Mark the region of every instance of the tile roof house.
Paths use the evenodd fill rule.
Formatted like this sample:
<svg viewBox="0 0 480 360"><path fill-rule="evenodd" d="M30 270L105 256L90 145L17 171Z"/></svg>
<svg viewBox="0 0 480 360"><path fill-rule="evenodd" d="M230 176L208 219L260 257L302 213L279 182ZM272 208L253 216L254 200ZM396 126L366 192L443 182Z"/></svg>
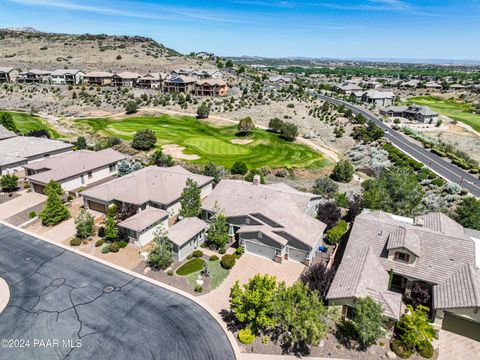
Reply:
<svg viewBox="0 0 480 360"><path fill-rule="evenodd" d="M172 248L175 260L180 262L184 259L205 241L205 234L207 227L207 223L199 218L192 217L183 219L168 229L168 238L172 244Z"/></svg>
<svg viewBox="0 0 480 360"><path fill-rule="evenodd" d="M433 309L439 325L452 314L468 321L473 321L480 331L479 297L477 297L480 281L480 273L476 267L475 258L475 242L466 235L462 226L441 213L432 213L410 219L376 211L365 210L355 220L342 258L334 279L327 294L327 299L331 303L344 306L352 306L357 298L370 296L381 304L386 316L397 320L401 314L402 304L402 294L409 293L415 283L421 283L423 287L430 287L433 294Z"/></svg>
<svg viewBox="0 0 480 360"><path fill-rule="evenodd" d="M434 112L430 108L426 106L411 105L409 106L391 106L381 109L380 110L380 114L392 117L401 117L413 120L424 123L435 123L438 119L438 113Z"/></svg>
<svg viewBox="0 0 480 360"><path fill-rule="evenodd" d="M17 82L22 83L49 83L50 79L50 76L51 72L49 71L43 70L34 69L27 71L18 73Z"/></svg>
<svg viewBox="0 0 480 360"><path fill-rule="evenodd" d="M228 93L228 85L224 80L220 79L207 79L203 80L199 80L194 83L194 91L193 89L195 95L204 96L226 96Z"/></svg>
<svg viewBox="0 0 480 360"><path fill-rule="evenodd" d="M177 215L181 208L180 202L182 193L188 179L194 180L202 190L201 194L202 198L206 196L211 192L213 183L213 178L192 173L180 166L174 166L169 168L165 168L154 166L150 166L100 185L93 187L82 192L82 195L85 207L105 213L108 205L113 203L122 204L132 204L144 209L148 206L154 207L168 212L170 217Z"/></svg>
<svg viewBox="0 0 480 360"><path fill-rule="evenodd" d="M352 92L357 92L362 90L362 86L361 88L358 84L351 82L344 82L342 83L337 85L336 87L339 91L340 92L348 95L354 93Z"/></svg>
<svg viewBox="0 0 480 360"><path fill-rule="evenodd" d="M393 105L395 98L395 94L391 92L380 91L376 90L366 90L368 91L353 92L354 96L359 100L368 104L372 104L376 106L388 107Z"/></svg>
<svg viewBox="0 0 480 360"><path fill-rule="evenodd" d="M7 138L0 139L0 174L9 173L22 170L22 165L29 164L33 162L72 151L73 145L62 141L43 138L23 136L12 136L8 133L4 134ZM4 132L0 128L0 132Z"/></svg>
<svg viewBox="0 0 480 360"><path fill-rule="evenodd" d="M50 75L50 81L52 84L69 85L76 85L81 83L85 74L81 71L76 69L61 69L53 71Z"/></svg>
<svg viewBox="0 0 480 360"><path fill-rule="evenodd" d="M165 92L187 93L191 93L194 89L194 84L198 80L190 76L178 75L180 76L173 77L164 81L163 90Z"/></svg>
<svg viewBox="0 0 480 360"><path fill-rule="evenodd" d="M322 237L326 225L314 218L317 210L320 198L315 195L298 191L285 184L262 185L257 182L252 183L233 180L222 180L202 203L202 216L203 220L209 220L212 215L219 210L225 215L230 226L230 235L238 238L247 252L272 259L280 262L284 259L288 259L309 264L315 255L316 250L322 243Z"/></svg>
<svg viewBox="0 0 480 360"><path fill-rule="evenodd" d="M168 78L170 74L164 73L148 73L138 78L136 83L137 87L151 89L161 89L162 85L162 82Z"/></svg>
<svg viewBox="0 0 480 360"><path fill-rule="evenodd" d="M40 161L24 165L25 172L34 192L42 193L46 185L53 180L59 183L66 192L85 187L108 178L113 178L117 173L117 166L120 161L126 158L126 156L112 149L106 149L98 151L79 150Z"/></svg>
<svg viewBox="0 0 480 360"><path fill-rule="evenodd" d="M89 72L84 75L84 83L88 85L102 86L111 85L112 81L113 74L109 72L99 71L95 71L93 72Z"/></svg>
<svg viewBox="0 0 480 360"><path fill-rule="evenodd" d="M0 67L0 83L15 83L17 79L18 75L18 70L15 69L10 67Z"/></svg>
<svg viewBox="0 0 480 360"><path fill-rule="evenodd" d="M132 216L118 223L118 226L121 232L125 234L135 246L144 246L153 240L156 231L162 228L167 230L169 223L169 215L167 211L151 207L146 207L145 209L138 212Z"/></svg>
<svg viewBox="0 0 480 360"><path fill-rule="evenodd" d="M119 87L131 87L135 86L138 80L141 76L137 73L130 72L126 71L118 73L115 73L112 77L112 86Z"/></svg>

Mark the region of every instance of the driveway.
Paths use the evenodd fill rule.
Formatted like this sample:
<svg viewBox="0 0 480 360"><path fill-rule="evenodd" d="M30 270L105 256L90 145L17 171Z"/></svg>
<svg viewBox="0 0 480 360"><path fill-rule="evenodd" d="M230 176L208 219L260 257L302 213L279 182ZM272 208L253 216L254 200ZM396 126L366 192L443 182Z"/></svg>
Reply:
<svg viewBox="0 0 480 360"><path fill-rule="evenodd" d="M451 360L455 359L468 360L478 360L480 357L480 342L462 336L454 333L443 330L440 330L439 337L439 355L438 360Z"/></svg>
<svg viewBox="0 0 480 360"><path fill-rule="evenodd" d="M181 295L159 286L6 226L0 223L0 277L4 278L10 288L10 299L8 305L0 314L0 339L24 339L23 346L0 347L1 360L42 359L150 359L234 360L235 356L231 344L221 326L203 307Z"/></svg>
<svg viewBox="0 0 480 360"><path fill-rule="evenodd" d="M266 274L275 275L278 281L284 281L288 286L297 281L305 266L302 264L292 261L284 261L284 263L280 264L268 259L245 253L236 263L234 267L230 270L230 274L221 284L218 288L199 298L211 306L216 311L220 313L222 309L229 309L229 301L230 289L237 280L242 284L248 282L248 280L257 274Z"/></svg>
<svg viewBox="0 0 480 360"><path fill-rule="evenodd" d="M45 195L32 192L28 192L25 190L20 192L20 196L1 204L0 205L0 220L4 220L16 214L21 212L26 209L33 207L47 200Z"/></svg>

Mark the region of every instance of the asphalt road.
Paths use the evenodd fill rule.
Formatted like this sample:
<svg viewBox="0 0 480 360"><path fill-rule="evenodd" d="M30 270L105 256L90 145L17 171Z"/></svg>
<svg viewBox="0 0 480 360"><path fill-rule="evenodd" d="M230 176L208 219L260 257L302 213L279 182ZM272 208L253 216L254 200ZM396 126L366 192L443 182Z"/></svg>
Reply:
<svg viewBox="0 0 480 360"><path fill-rule="evenodd" d="M220 360L236 359L225 333L220 326L202 307L180 295L58 247L0 224L0 276L6 280L10 287L11 297L8 305L0 315L0 360L40 359L97 359ZM5 343L2 339L18 340Z"/></svg>
<svg viewBox="0 0 480 360"><path fill-rule="evenodd" d="M351 109L354 114L360 113L374 122L383 129L388 131L385 136L391 143L416 160L421 162L444 178L451 182L459 184L464 188L469 190L471 194L480 197L480 179L475 176L452 164L444 159L420 146L408 140L399 132L394 130L387 126L371 112L364 108L345 101L314 93L313 95L323 100L339 105L343 105L347 108Z"/></svg>

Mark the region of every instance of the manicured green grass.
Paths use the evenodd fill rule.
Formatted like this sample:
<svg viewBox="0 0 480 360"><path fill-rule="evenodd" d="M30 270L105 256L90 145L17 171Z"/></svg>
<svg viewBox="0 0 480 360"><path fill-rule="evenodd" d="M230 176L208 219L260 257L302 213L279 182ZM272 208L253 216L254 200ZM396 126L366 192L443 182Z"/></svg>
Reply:
<svg viewBox="0 0 480 360"><path fill-rule="evenodd" d="M16 125L20 132L20 133L25 134L32 130L38 130L45 129L49 131L52 138L59 138L61 135L52 127L44 120L39 117L24 113L14 112L10 112Z"/></svg>
<svg viewBox="0 0 480 360"><path fill-rule="evenodd" d="M414 97L407 99L418 105L428 106L433 110L452 119L469 125L477 131L480 131L480 115L468 112L472 106L458 101L453 98L445 99L433 96L420 96L418 97Z"/></svg>
<svg viewBox="0 0 480 360"><path fill-rule="evenodd" d="M188 261L181 266L176 270L176 274L180 276L185 276L192 273L200 271L203 267L205 262L206 261L200 258L195 258Z"/></svg>
<svg viewBox="0 0 480 360"><path fill-rule="evenodd" d="M306 146L288 142L282 139L277 135L264 130L254 129L247 138L237 136L237 125L222 127L218 127L188 116L178 116L163 115L155 116L130 117L120 120L102 118L98 119L83 119L75 121L78 126L106 136L116 136L126 140L131 140L135 131L145 128L149 128L155 131L158 139L157 146L161 146L165 144L176 144L185 148L185 154L195 154L201 157L196 163L204 163L211 161L229 168L234 162L239 161L245 162L249 168L259 168L265 166L273 168L285 167L290 168L319 168L332 164L322 154ZM250 144L233 144L230 140L241 138L252 140Z"/></svg>
<svg viewBox="0 0 480 360"><path fill-rule="evenodd" d="M214 261L208 261L208 265L210 273L210 286L211 290L216 288L226 279L229 274L229 270L227 270L221 267L220 260ZM196 281L201 271L198 271L187 275L185 278L188 284L193 288L197 285Z"/></svg>

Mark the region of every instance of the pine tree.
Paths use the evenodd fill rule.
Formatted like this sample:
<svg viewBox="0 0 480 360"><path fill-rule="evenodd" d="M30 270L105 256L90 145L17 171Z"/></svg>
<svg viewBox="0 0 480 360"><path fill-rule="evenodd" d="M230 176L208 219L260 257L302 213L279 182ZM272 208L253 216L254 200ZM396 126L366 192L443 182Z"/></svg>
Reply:
<svg viewBox="0 0 480 360"><path fill-rule="evenodd" d="M201 200L201 190L196 182L191 179L187 179L186 185L182 193L181 202L181 208L180 215L185 218L190 217L196 217L200 214Z"/></svg>
<svg viewBox="0 0 480 360"><path fill-rule="evenodd" d="M50 182L47 186L44 191L47 195L47 201L45 206L40 213L39 216L42 221L42 224L46 226L53 226L69 218L70 214L68 209L62 202L57 188ZM50 188L48 185L51 185Z"/></svg>
<svg viewBox="0 0 480 360"><path fill-rule="evenodd" d="M104 240L109 241L113 241L117 239L118 239L119 233L117 226L117 222L115 217L116 215L117 207L115 204L111 204L108 208L108 211L107 216L104 222L105 234Z"/></svg>

